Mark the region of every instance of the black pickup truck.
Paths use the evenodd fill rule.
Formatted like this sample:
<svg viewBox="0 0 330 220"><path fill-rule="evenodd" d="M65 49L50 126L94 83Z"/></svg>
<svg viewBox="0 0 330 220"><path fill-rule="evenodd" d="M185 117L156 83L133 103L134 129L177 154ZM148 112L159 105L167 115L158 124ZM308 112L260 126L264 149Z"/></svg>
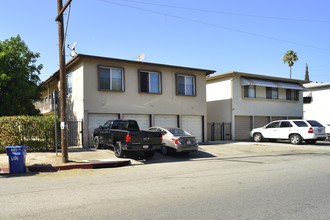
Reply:
<svg viewBox="0 0 330 220"><path fill-rule="evenodd" d="M114 151L115 156L119 158L125 157L127 152L143 153L146 158L150 158L154 155L155 151L160 149L162 145L162 134L159 132L140 130L138 124L135 120L123 120L120 119L116 120L111 120L107 121L104 125L100 126L94 130L93 135L93 144L94 148L98 148L104 146L112 147Z"/></svg>

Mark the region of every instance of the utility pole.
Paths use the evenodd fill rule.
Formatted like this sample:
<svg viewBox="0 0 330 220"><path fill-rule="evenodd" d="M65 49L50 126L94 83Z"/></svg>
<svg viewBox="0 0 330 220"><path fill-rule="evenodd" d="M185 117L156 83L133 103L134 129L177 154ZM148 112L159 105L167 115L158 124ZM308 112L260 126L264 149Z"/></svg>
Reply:
<svg viewBox="0 0 330 220"><path fill-rule="evenodd" d="M58 14L55 20L56 21L58 22L58 29L59 51L59 64L60 68L59 72L60 78L60 85L59 89L60 95L60 110L61 130L61 144L62 162L67 164L68 160L67 135L66 112L66 76L65 63L64 30L63 13L72 0L68 0L68 1L63 8L62 0L57 0L57 8Z"/></svg>

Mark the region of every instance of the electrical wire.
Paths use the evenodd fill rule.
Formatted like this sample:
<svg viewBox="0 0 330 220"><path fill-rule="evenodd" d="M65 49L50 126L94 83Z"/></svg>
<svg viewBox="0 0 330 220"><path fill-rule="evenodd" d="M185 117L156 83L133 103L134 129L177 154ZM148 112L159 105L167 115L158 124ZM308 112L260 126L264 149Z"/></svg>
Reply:
<svg viewBox="0 0 330 220"><path fill-rule="evenodd" d="M292 21L305 22L325 23L330 23L330 21L326 20L320 20L300 19L296 18L280 17L266 16L258 15L246 14L229 12L201 9L186 7L179 6L169 5L154 3L145 2L132 0L120 0L124 2L125 2L141 4L148 5L165 7L192 11L196 11L209 13L222 14L230 15L235 16L239 16L248 17L265 19L282 20Z"/></svg>
<svg viewBox="0 0 330 220"><path fill-rule="evenodd" d="M67 18L65 31L64 36L63 44L62 47L64 51L65 49L66 40L68 29L70 16L71 8L71 2L69 5L68 14Z"/></svg>
<svg viewBox="0 0 330 220"><path fill-rule="evenodd" d="M250 32L237 29L224 26L201 21L199 20L188 18L175 15L167 14L169 13L160 12L152 10L124 4L107 0L99 0L99 1L107 3L135 9L151 13L169 17L182 20L205 25L223 29L229 31L236 32L253 36L266 39L292 44L316 49L320 50L329 51L330 51L330 49L326 48L319 47L302 43L286 40L269 36Z"/></svg>

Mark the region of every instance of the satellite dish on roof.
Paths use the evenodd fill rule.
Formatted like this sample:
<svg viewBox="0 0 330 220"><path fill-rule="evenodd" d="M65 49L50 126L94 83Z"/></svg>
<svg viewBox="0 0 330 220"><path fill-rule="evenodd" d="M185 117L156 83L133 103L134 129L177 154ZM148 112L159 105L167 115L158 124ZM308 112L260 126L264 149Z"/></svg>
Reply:
<svg viewBox="0 0 330 220"><path fill-rule="evenodd" d="M136 60L142 62L145 58L145 54L143 53L139 53L136 58Z"/></svg>
<svg viewBox="0 0 330 220"><path fill-rule="evenodd" d="M76 48L76 43L78 42L74 42L72 46L69 45L69 43L67 47L71 50L70 55L71 57L75 57L77 55Z"/></svg>

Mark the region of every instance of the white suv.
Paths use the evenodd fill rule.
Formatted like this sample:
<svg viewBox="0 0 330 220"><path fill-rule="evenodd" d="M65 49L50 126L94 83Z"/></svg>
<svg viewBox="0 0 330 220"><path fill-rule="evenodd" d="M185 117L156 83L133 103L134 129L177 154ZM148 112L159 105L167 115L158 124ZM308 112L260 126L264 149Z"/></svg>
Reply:
<svg viewBox="0 0 330 220"><path fill-rule="evenodd" d="M315 144L319 140L325 140L326 138L325 127L317 121L313 120L305 120L298 119L294 120L279 120L271 122L263 127L254 129L250 132L250 136L252 137L254 141L258 142L262 141L266 139L270 141L275 141L280 139L283 140L289 140L293 144L301 144L302 141L304 141L308 144Z"/></svg>

